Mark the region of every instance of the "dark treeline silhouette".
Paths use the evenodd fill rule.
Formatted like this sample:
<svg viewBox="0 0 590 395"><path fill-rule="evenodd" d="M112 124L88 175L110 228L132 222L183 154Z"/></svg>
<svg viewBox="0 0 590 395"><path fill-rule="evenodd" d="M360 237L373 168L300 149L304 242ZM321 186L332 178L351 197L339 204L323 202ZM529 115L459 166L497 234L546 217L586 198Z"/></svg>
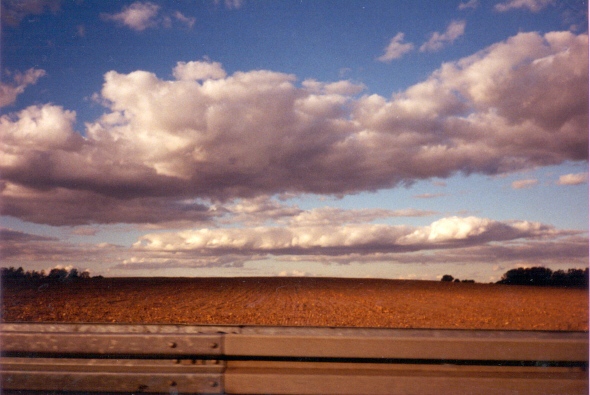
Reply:
<svg viewBox="0 0 590 395"><path fill-rule="evenodd" d="M519 285L546 286L576 287L581 288L588 288L589 282L589 269L568 269L567 271L561 270L553 271L550 269L542 267L533 267L529 268L519 268L510 270L504 274L501 280L497 282L498 284Z"/></svg>
<svg viewBox="0 0 590 395"><path fill-rule="evenodd" d="M471 283L475 283L475 281L473 280L459 280L458 278L454 278L453 276L446 274L441 279L441 281L446 282L456 282Z"/></svg>
<svg viewBox="0 0 590 395"><path fill-rule="evenodd" d="M28 283L33 284L59 282L68 282L87 279L91 278L88 271L80 272L76 267L69 270L62 268L55 268L46 274L45 271L26 271L20 266L17 270L13 267L5 268L0 268L0 275L2 283Z"/></svg>
<svg viewBox="0 0 590 395"><path fill-rule="evenodd" d="M510 270L503 275L501 280L496 282L496 284L515 285L544 286L571 287L582 288L588 288L589 284L589 269L573 269L552 271L551 269L543 267L532 267L528 268L519 268ZM452 275L445 274L440 280L444 282L466 282L473 283L473 280L463 280L455 279Z"/></svg>

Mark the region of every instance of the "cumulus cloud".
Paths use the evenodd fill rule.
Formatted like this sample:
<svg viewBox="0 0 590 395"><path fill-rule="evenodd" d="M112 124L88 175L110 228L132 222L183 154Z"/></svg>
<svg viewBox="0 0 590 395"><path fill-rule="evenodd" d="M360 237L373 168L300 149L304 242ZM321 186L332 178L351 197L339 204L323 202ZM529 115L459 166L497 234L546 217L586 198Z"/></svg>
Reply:
<svg viewBox="0 0 590 395"><path fill-rule="evenodd" d="M33 261L52 267L58 264L75 266L107 263L113 269L135 270L139 269L241 267L247 263L273 259L277 262L315 262L325 264L360 264L372 262L383 262L401 264L477 263L496 264L531 262L548 265L582 265L587 262L588 238L580 231L559 230L547 225L525 221L497 221L474 217L449 217L438 220L427 226L418 227L362 224L334 225L291 225L283 228L270 226L237 229L212 228L148 234L143 236L131 247L118 246L106 243L94 244L72 243L54 238L29 234L0 227L0 252L3 264L18 267ZM106 266L99 266L98 272L106 270Z"/></svg>
<svg viewBox="0 0 590 395"><path fill-rule="evenodd" d="M447 44L451 44L458 38L464 34L465 27L466 23L465 21L452 21L447 27L446 31L443 33L436 32L432 34L428 41L423 44L420 48L420 52L433 52L437 51L441 49Z"/></svg>
<svg viewBox="0 0 590 395"><path fill-rule="evenodd" d="M104 20L111 20L128 27L133 30L142 31L148 28L157 26L158 23L156 19L160 9L160 6L150 2L143 2L137 1L128 6L124 7L121 12L114 14L109 14L103 13L101 15Z"/></svg>
<svg viewBox="0 0 590 395"><path fill-rule="evenodd" d="M134 245L137 250L165 252L196 252L200 255L218 255L222 253L262 255L266 254L281 255L343 255L353 253L379 253L402 252L433 249L463 247L495 241L501 241L554 235L559 232L550 226L524 221L501 222L474 217L451 217L438 220L425 227L394 226L381 224L353 224L338 226L332 224L322 225L309 225L285 227L223 228L214 229L208 228L175 232L155 233L142 236Z"/></svg>
<svg viewBox="0 0 590 395"><path fill-rule="evenodd" d="M534 179L524 179L522 180L517 180L512 182L511 185L513 189L525 189L530 188L537 185L538 184L538 180Z"/></svg>
<svg viewBox="0 0 590 395"><path fill-rule="evenodd" d="M127 251L128 257L116 267L132 270L149 268L153 269L179 267L242 267L248 262L272 259L278 263L279 267L284 267L284 263L297 262L309 262L344 265L353 264L365 264L379 262L394 264L446 264L450 263L461 264L489 264L494 265L512 263L516 264L533 262L537 265L562 265L566 268L586 265L588 257L588 238L577 235L573 232L561 231L552 236L547 235L539 238L525 238L505 241L501 243L491 242L478 244L473 242L466 248L462 248L466 244L456 243L454 247L449 243L439 248L420 248L416 245L413 249L384 252L385 249L375 252L360 249L353 253L351 248L345 253L341 250L339 255L336 250L329 254L324 253L291 255L272 255L267 253L259 255L240 254L209 250L205 253L189 250L172 252L168 251L141 250L137 248Z"/></svg>
<svg viewBox="0 0 590 395"><path fill-rule="evenodd" d="M128 254L132 255L119 266L129 269L172 267L204 267L225 266L242 267L246 262L270 259L281 262L303 261L327 264L344 264L373 262L406 263L476 263L515 262L536 259L540 262L555 264L567 258L569 262L582 262L587 255L588 239L579 231L558 230L551 226L527 221L496 221L484 218L470 217L447 217L433 222L428 226L417 227L374 224L292 224L286 227L263 226L248 228L209 228L149 234L140 237Z"/></svg>
<svg viewBox="0 0 590 395"><path fill-rule="evenodd" d="M578 185L587 183L588 175L588 171L583 173L570 174L562 175L560 176L558 181L557 182L558 185Z"/></svg>
<svg viewBox="0 0 590 395"><path fill-rule="evenodd" d="M123 8L121 12L113 14L102 13L101 18L106 21L113 21L122 26L125 26L131 29L139 32L150 28L163 27L168 28L172 27L174 20L190 29L193 27L196 21L195 17L190 17L186 16L179 11L169 12L162 12L162 7L152 2L145 2L137 1Z"/></svg>
<svg viewBox="0 0 590 395"><path fill-rule="evenodd" d="M39 69L31 68L23 73L19 72L12 73L13 82L8 84L0 82L0 108L14 103L19 95L23 93L27 86L36 84L37 80L46 74L45 70Z"/></svg>
<svg viewBox="0 0 590 395"><path fill-rule="evenodd" d="M2 23L8 26L18 26L23 19L29 15L38 15L42 14L48 10L52 12L57 12L61 7L62 0L3 0L0 4L0 14Z"/></svg>
<svg viewBox="0 0 590 395"><path fill-rule="evenodd" d="M494 7L495 10L499 12L505 12L514 9L526 9L533 12L538 12L550 5L555 4L555 0L510 0L503 3L496 4Z"/></svg>
<svg viewBox="0 0 590 395"><path fill-rule="evenodd" d="M188 62L178 62L176 66L173 70L173 76L178 80L195 80L218 79L226 78L226 73L222 66L219 62L201 61L192 61Z"/></svg>
<svg viewBox="0 0 590 395"><path fill-rule="evenodd" d="M382 62L391 62L392 60L401 58L405 54L413 50L414 46L412 43L404 43L404 33L400 32L397 35L393 37L388 45L385 49L385 53L376 59Z"/></svg>
<svg viewBox="0 0 590 395"><path fill-rule="evenodd" d="M220 64L208 60L177 63L172 81L159 78L154 73L138 70L126 74L110 71L106 74L100 97L107 109L102 117L86 124L84 137L74 129L77 114L54 104L40 104L0 117L0 158L2 214L40 223L77 224L179 220L183 215L203 222L221 213L212 209L216 203L287 193L302 193L342 195L412 184L418 180L449 177L457 173L493 175L573 161L588 161L588 35L554 31L545 35L524 32L460 60L445 63L423 81L388 97L363 92L367 88L349 81L323 82L307 79L298 84L296 76L267 70L240 71L228 76Z"/></svg>

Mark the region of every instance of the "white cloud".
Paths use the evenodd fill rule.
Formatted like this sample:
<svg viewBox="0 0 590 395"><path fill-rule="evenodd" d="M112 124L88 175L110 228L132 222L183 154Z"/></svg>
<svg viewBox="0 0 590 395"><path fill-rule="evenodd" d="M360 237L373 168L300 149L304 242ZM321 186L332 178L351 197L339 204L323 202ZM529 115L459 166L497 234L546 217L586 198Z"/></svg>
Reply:
<svg viewBox="0 0 590 395"><path fill-rule="evenodd" d="M510 0L503 3L496 4L494 7L495 10L499 12L505 12L514 9L527 9L533 12L538 12L550 5L555 4L555 0Z"/></svg>
<svg viewBox="0 0 590 395"><path fill-rule="evenodd" d="M12 145L17 145L23 150L36 150L40 152L54 150L73 150L80 146L83 138L73 131L72 124L75 119L75 112L66 110L60 107L52 105L31 106L19 112L16 120L7 115L0 116L0 129L2 133L3 140L1 144L5 147ZM5 151L0 162L2 168L6 169L17 162L26 165L32 165L32 163L27 163L29 158L20 158L17 151Z"/></svg>
<svg viewBox="0 0 590 395"><path fill-rule="evenodd" d="M444 45L453 43L456 39L463 35L464 33L466 22L464 21L452 21L447 27L446 31L443 33L436 32L432 34L428 41L423 44L420 48L420 52L434 52L442 49Z"/></svg>
<svg viewBox="0 0 590 395"><path fill-rule="evenodd" d="M17 72L12 75L14 83L8 84L0 82L0 108L14 103L19 95L23 93L27 86L36 84L37 80L46 74L45 70L39 69L31 68L23 73Z"/></svg>
<svg viewBox="0 0 590 395"><path fill-rule="evenodd" d="M123 8L121 12L114 14L101 14L102 19L108 21L112 21L136 31L142 31L150 28L163 27L168 28L172 27L174 20L190 29L194 26L196 19L185 15L179 11L169 12L161 12L162 8L157 4L150 2L145 2L137 1Z"/></svg>
<svg viewBox="0 0 590 395"><path fill-rule="evenodd" d="M287 271L286 270L278 273L278 276L281 277L308 277L311 275L310 274L304 271L297 270Z"/></svg>
<svg viewBox="0 0 590 395"><path fill-rule="evenodd" d="M524 221L502 222L473 217L451 217L438 220L425 227L394 226L379 224L355 224L336 226L332 224L309 226L203 229L149 234L142 236L133 246L140 251L159 251L164 252L197 251L202 255L224 253L291 255L340 255L352 253L399 252L437 248L463 247L491 242L554 235L559 232L546 225Z"/></svg>
<svg viewBox="0 0 590 395"><path fill-rule="evenodd" d="M193 17L188 17L184 15L180 12L179 11L175 11L173 15L175 19L176 19L182 23L184 23L189 29L193 27L196 21L197 20Z"/></svg>
<svg viewBox="0 0 590 395"><path fill-rule="evenodd" d="M516 180L511 183L512 188L515 189L525 189L530 188L537 185L538 184L538 180L534 179L524 179L522 180Z"/></svg>
<svg viewBox="0 0 590 395"><path fill-rule="evenodd" d="M558 181L557 182L558 185L578 185L587 183L588 177L588 172L584 172L582 173L570 174L562 175L560 176Z"/></svg>
<svg viewBox="0 0 590 395"><path fill-rule="evenodd" d="M393 37L388 45L385 49L385 53L376 59L382 62L391 62L392 60L401 58L405 54L413 50L414 46L412 43L403 43L404 37L404 33L400 32L395 36Z"/></svg>
<svg viewBox="0 0 590 395"><path fill-rule="evenodd" d="M102 14L103 19L117 22L128 27L133 30L142 31L148 28L157 26L158 22L156 18L160 10L160 6L150 2L143 2L137 1L128 6L124 7L122 11L116 14Z"/></svg>
<svg viewBox="0 0 590 395"><path fill-rule="evenodd" d="M253 70L227 75L220 64L212 61L178 62L172 80L165 80L148 71L108 72L99 98L107 108L103 116L85 125L84 137L74 129L76 113L51 104L38 105L0 117L0 158L2 213L37 222L57 224L89 224L95 222L143 222L158 223L188 218L202 223L222 214L208 210L211 202L303 193L342 195L412 184L418 180L447 178L457 173L492 175L588 159L588 35L561 31L544 34L524 32L457 61L444 63L425 80L387 98L369 93L357 96L367 88L349 81L323 82L308 79L298 84L295 76L266 70Z"/></svg>
<svg viewBox="0 0 590 395"><path fill-rule="evenodd" d="M466 2L465 3L461 2L458 7L459 10L471 9L475 9L479 7L479 0L469 0Z"/></svg>
<svg viewBox="0 0 590 395"><path fill-rule="evenodd" d="M178 62L176 66L173 70L174 77L178 80L194 80L217 79L221 79L226 77L226 73L221 64L217 62L203 61L192 61L188 62Z"/></svg>
<svg viewBox="0 0 590 395"><path fill-rule="evenodd" d="M419 227L359 224L336 226L332 225L240 228L213 228L146 234L131 248L104 243L96 244L77 244L51 238L0 228L0 247L5 265L17 267L32 261L51 267L58 264L78 266L80 261L88 264L110 262L115 264L114 269L132 270L137 269L202 268L211 267L241 267L247 262L270 260L277 262L277 272L285 269L281 262L315 262L325 264L342 264L378 262L397 264L421 263L428 264L446 264L450 263L504 265L512 263L534 262L538 265L583 265L587 263L588 239L581 231L559 230L547 225L524 221L497 221L473 217L450 217L434 221L431 225ZM284 275L299 275L304 273L295 270Z"/></svg>

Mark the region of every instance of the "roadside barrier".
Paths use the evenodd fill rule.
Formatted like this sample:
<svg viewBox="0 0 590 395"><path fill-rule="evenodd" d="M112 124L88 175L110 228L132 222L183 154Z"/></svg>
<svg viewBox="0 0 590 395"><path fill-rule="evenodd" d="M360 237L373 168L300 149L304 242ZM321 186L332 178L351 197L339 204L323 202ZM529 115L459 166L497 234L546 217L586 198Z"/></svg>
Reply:
<svg viewBox="0 0 590 395"><path fill-rule="evenodd" d="M0 325L1 341L0 369L3 394L80 392L87 393L235 394L560 394L588 394L588 332L560 332L415 329L226 326L90 324L4 323Z"/></svg>

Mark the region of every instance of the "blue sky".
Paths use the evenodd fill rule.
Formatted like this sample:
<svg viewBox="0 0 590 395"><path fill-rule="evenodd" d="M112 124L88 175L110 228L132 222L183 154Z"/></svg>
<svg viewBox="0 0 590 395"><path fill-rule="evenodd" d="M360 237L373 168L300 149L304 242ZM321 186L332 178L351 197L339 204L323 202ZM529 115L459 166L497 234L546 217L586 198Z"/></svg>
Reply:
<svg viewBox="0 0 590 395"><path fill-rule="evenodd" d="M438 279L444 274L493 282L512 267L540 265L558 269L588 266L588 31L586 2L550 0L444 1L433 7L430 1L255 1L251 0L131 1L6 1L2 2L2 31L0 99L1 249L3 266L21 266L28 270L74 267L107 276L265 276L288 275Z"/></svg>

